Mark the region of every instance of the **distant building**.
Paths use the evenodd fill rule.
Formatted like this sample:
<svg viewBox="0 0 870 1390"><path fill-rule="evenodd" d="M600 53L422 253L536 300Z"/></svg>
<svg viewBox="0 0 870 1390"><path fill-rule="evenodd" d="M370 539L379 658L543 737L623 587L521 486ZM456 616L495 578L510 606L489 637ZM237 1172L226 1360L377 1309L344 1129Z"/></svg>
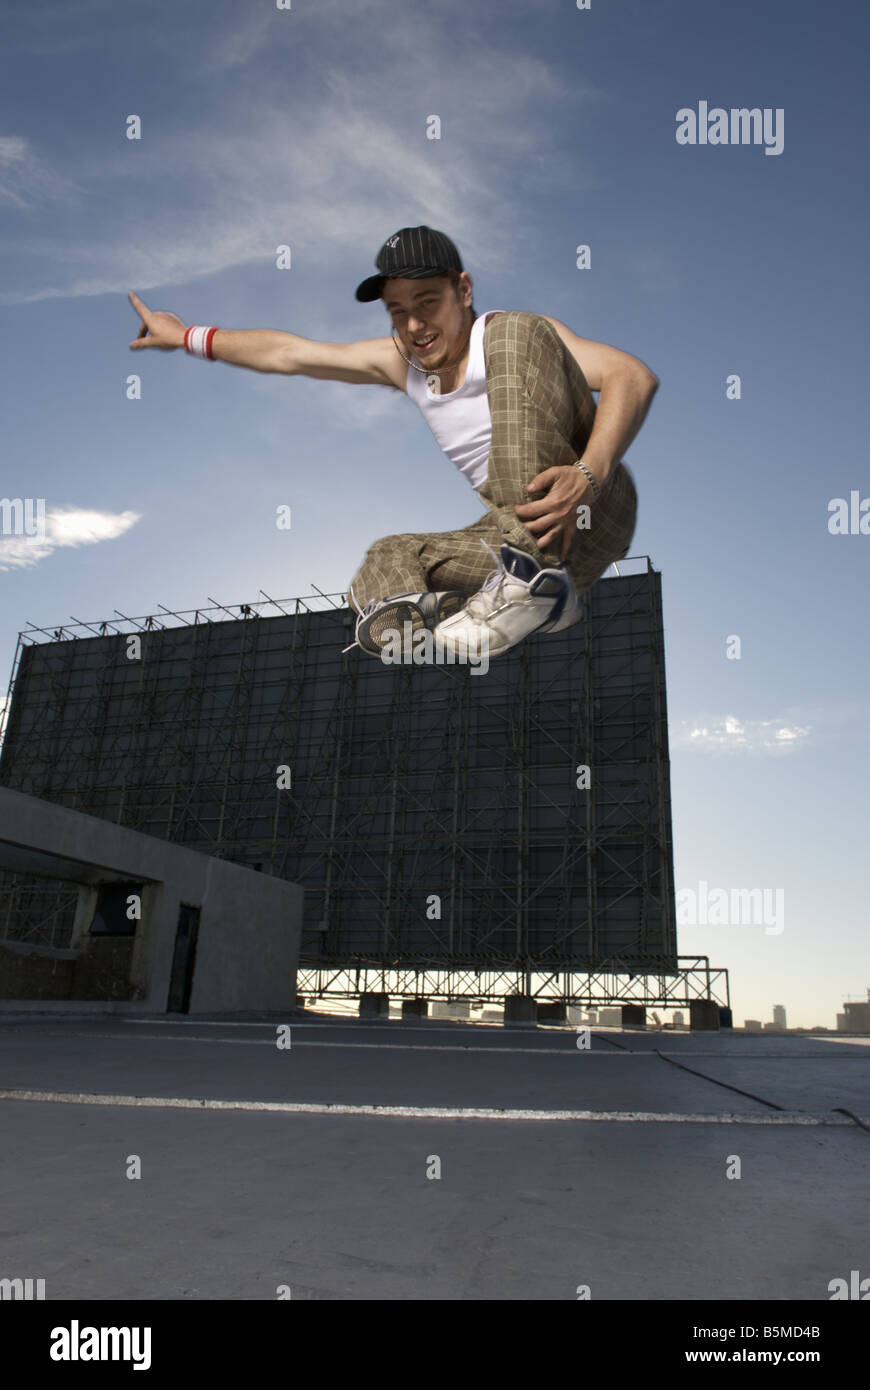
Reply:
<svg viewBox="0 0 870 1390"><path fill-rule="evenodd" d="M569 1024L573 1026L588 1026L595 1025L597 1021L597 1014L596 1010L588 1010L578 1005L568 1005L566 1011L566 1019Z"/></svg>
<svg viewBox="0 0 870 1390"><path fill-rule="evenodd" d="M598 1022L599 1026L612 1026L616 1027L620 1026L622 1019L622 1015L621 1008L600 1008L598 1016Z"/></svg>
<svg viewBox="0 0 870 1390"><path fill-rule="evenodd" d="M763 1022L763 1031L777 1032L782 1031L778 1025L771 1021Z"/></svg>
<svg viewBox="0 0 870 1390"><path fill-rule="evenodd" d="M845 1031L855 1033L870 1033L870 1001L863 1002L845 1002L843 1007L846 1017L846 1026Z"/></svg>
<svg viewBox="0 0 870 1390"><path fill-rule="evenodd" d="M775 1005L773 1008L773 1025L778 1028L786 1029L787 1025L786 1018L786 1011L783 1005Z"/></svg>
<svg viewBox="0 0 870 1390"><path fill-rule="evenodd" d="M682 1028L684 1025L684 1016L682 1012L676 1011L673 1015L673 1028Z"/></svg>
<svg viewBox="0 0 870 1390"><path fill-rule="evenodd" d="M762 1031L762 1024L761 1020L749 1019L744 1020L744 1030L748 1032L758 1032Z"/></svg>
<svg viewBox="0 0 870 1390"><path fill-rule="evenodd" d="M837 1031L847 1031L847 1015L844 1013L838 1013L836 1016L836 1025Z"/></svg>

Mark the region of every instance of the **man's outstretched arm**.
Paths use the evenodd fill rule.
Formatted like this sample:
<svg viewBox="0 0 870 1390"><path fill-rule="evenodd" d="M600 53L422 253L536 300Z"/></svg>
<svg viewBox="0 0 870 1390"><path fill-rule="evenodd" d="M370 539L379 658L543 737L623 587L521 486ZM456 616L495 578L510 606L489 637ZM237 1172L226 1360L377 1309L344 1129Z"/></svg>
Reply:
<svg viewBox="0 0 870 1390"><path fill-rule="evenodd" d="M320 342L277 330L218 330L211 340L211 351L214 359L260 372L308 376L351 383L399 386L393 360L397 355L389 338L364 340L352 343ZM140 336L129 344L131 348L159 348L166 351L183 348L186 326L176 314L150 310L138 296L129 291L130 302L142 321Z"/></svg>

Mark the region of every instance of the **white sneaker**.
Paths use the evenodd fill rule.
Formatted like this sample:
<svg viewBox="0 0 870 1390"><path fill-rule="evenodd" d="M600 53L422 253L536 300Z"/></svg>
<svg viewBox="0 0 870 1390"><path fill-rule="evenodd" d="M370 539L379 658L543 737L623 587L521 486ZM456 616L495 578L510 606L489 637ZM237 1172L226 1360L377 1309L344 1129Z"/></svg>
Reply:
<svg viewBox="0 0 870 1390"><path fill-rule="evenodd" d="M343 654L357 646L370 654L379 656L383 653L385 633L406 632L404 624L410 622L412 633L423 627L433 631L440 619L457 612L465 601L464 596L457 591L438 591L394 596L370 601L358 616L354 642L343 650ZM386 638L389 643L394 640L394 635Z"/></svg>
<svg viewBox="0 0 870 1390"><path fill-rule="evenodd" d="M467 601L460 611L438 623L434 630L435 640L450 650L478 650L493 656L503 654L533 632L560 631L578 622L582 615L579 597L570 574L563 568L541 568L532 556L507 543L501 545L501 558L483 541L497 563L497 568L488 577L481 589Z"/></svg>

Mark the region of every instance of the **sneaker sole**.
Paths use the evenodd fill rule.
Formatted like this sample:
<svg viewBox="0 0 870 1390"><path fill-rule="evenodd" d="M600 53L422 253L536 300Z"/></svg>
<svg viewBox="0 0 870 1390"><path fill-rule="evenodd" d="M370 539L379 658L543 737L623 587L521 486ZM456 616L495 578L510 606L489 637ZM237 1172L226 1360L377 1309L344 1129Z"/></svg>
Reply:
<svg viewBox="0 0 870 1390"><path fill-rule="evenodd" d="M451 590L431 605L431 611L427 614L416 601L404 599L398 600L380 609L362 624L357 635L357 642L368 653L379 656L386 644L386 633L394 634L398 631L404 640L405 623L411 622L412 635L423 628L433 630L440 621L460 611L466 600L464 596Z"/></svg>

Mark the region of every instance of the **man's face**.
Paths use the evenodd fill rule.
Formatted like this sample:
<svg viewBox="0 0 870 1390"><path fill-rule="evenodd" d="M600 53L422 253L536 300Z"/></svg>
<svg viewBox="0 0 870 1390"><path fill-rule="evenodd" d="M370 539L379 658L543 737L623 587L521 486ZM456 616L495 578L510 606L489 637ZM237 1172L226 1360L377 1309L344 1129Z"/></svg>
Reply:
<svg viewBox="0 0 870 1390"><path fill-rule="evenodd" d="M465 344L468 326L468 307L471 301L469 276L464 272L458 286L454 288L447 276L436 276L423 279L391 278L386 280L382 296L401 344L407 353L416 357L420 363L434 370L455 358Z"/></svg>

